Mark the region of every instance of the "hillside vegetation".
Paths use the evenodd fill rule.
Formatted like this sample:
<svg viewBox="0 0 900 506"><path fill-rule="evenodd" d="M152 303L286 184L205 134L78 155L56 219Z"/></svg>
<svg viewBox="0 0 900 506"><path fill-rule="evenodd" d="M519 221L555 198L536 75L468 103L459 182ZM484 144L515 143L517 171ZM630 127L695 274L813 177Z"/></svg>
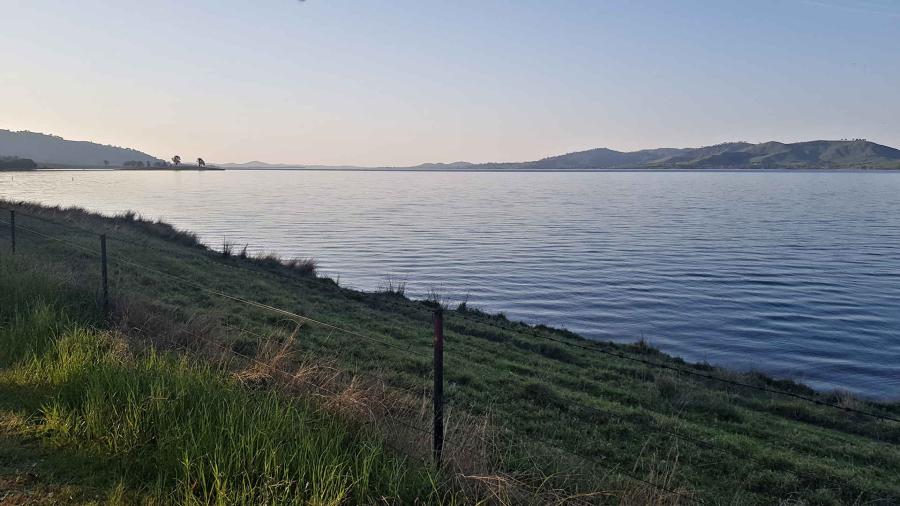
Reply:
<svg viewBox="0 0 900 506"><path fill-rule="evenodd" d="M0 130L0 156L28 158L40 164L59 164L81 166L104 166L106 162L114 166L120 166L129 161L151 162L150 164L164 162L159 159L135 149L105 145L92 142L67 140L57 136L25 131L18 131Z"/></svg>
<svg viewBox="0 0 900 506"><path fill-rule="evenodd" d="M621 152L603 148L595 149L546 158L538 161L508 164L487 164L471 166L470 168L489 168L509 170L577 170L602 169L900 169L900 150L864 140L832 141L821 140L793 143L769 142L758 144L740 142L726 143L708 147L675 149L671 148L651 149L632 152Z"/></svg>
<svg viewBox="0 0 900 506"><path fill-rule="evenodd" d="M322 494L323 502L368 503L384 495L386 502L444 502L654 504L898 504L900 496L900 406L857 399L845 394L815 392L800 384L678 361L647 346L591 343L569 332L518 323L462 305L444 309L447 436L443 472L435 473L430 463L430 418L432 312L442 301L410 301L391 283L380 293L361 293L315 275L314 262L245 257L239 251L213 251L197 243L195 236L130 214L107 219L78 210L3 203L18 210L17 255L10 259L8 226L0 222L0 325L3 341L1 395L6 440L38 439L42 450L113 463L96 480L106 479L108 495L137 494L204 503L212 499L232 503L289 493ZM109 233L111 316L98 316L98 233ZM308 449L336 465L291 457ZM226 406L225 413L211 413L210 406ZM0 450L24 460L6 444Z"/></svg>
<svg viewBox="0 0 900 506"><path fill-rule="evenodd" d="M33 160L25 158L9 157L0 156L0 170L35 170L38 166Z"/></svg>

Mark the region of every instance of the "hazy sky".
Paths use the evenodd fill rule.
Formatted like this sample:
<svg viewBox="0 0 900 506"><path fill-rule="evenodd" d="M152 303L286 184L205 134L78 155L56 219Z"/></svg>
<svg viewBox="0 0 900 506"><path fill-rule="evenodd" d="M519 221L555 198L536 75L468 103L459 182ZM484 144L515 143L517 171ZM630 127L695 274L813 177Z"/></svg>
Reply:
<svg viewBox="0 0 900 506"><path fill-rule="evenodd" d="M188 159L338 164L395 165L435 161L513 161L595 147L629 150L649 147L706 145L728 140L760 141L860 137L900 147L900 0L623 1L426 0L117 0L0 0L3 28L0 32L0 128L29 130L132 147L166 158L177 153Z"/></svg>

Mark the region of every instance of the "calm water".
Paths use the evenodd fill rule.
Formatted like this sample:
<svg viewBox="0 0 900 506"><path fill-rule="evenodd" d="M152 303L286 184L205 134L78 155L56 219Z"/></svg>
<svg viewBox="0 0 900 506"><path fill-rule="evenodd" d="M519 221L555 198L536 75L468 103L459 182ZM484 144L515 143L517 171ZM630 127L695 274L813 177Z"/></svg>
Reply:
<svg viewBox="0 0 900 506"><path fill-rule="evenodd" d="M467 296L471 304L518 319L565 327L594 339L628 341L643 338L677 356L745 369L755 368L782 377L793 377L819 388L840 388L880 398L900 399L900 174L874 173L471 173L230 171L226 172L83 172L0 174L0 196L55 204L78 205L109 213L132 209L197 232L211 245L221 245L223 239L249 244L251 250L317 258L324 271L345 285L375 290L388 275L407 281L409 295L421 296L433 289L456 302Z"/></svg>

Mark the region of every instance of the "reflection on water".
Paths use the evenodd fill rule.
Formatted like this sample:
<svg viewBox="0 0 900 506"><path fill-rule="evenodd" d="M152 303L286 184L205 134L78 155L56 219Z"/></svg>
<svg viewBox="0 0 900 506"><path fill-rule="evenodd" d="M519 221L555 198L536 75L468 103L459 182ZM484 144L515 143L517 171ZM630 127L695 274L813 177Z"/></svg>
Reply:
<svg viewBox="0 0 900 506"><path fill-rule="evenodd" d="M224 239L248 245L250 250L317 258L326 274L340 277L342 285L374 289L389 275L408 282L407 294L421 296L433 288L447 297L520 319L569 328L591 338L633 342L642 337L667 351L686 358L798 378L820 388L842 388L883 398L900 396L900 174L864 173L476 173L231 171L225 172L50 172L0 174L0 196L84 207L109 213L132 209L195 231L209 244L220 245Z"/></svg>

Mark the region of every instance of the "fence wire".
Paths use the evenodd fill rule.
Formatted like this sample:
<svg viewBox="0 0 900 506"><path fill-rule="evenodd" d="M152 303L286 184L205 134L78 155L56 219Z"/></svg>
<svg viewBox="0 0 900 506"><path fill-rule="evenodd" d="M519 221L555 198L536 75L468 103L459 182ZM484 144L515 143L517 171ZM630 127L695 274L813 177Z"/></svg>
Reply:
<svg viewBox="0 0 900 506"><path fill-rule="evenodd" d="M712 374L658 362L615 351L539 333L533 327L523 324L516 327L491 321L490 316L475 319L460 311L446 311L454 318L459 318L475 325L486 325L505 332L530 335L535 338L645 366L747 389L788 397L816 405L827 407L882 421L900 422L900 418L834 403L797 393L720 377ZM405 347L349 329L278 307L215 289L181 276L133 260L122 255L109 255L110 259L133 268L159 275L221 298L261 310L285 316L287 320L298 324L305 322L430 360L430 355L412 349L413 343ZM722 453L736 459L749 461L768 469L766 464L752 456L719 446L712 442L666 429L655 422L655 427L649 427L651 432L679 439L708 450ZM291 379L305 383L332 396L338 396L338 393L243 353L187 329L192 336L235 357L257 364ZM421 316L441 307L435 301L413 301L400 296L393 300L386 295L376 301ZM17 223L15 228L44 239L56 242L93 256L99 256L99 251L63 238L51 235ZM696 503L703 503L701 499L615 468L613 472L632 480ZM299 277L282 275L263 269L253 269L224 262L216 262L199 255L189 256L217 266L236 268L256 274L267 274L283 280L297 282ZM16 214L87 234L96 235L94 231L68 223L64 223L16 210ZM817 475L812 475L789 469L780 469L803 479L819 482L823 481L839 488L846 486ZM108 234L109 238L138 248L149 249L168 254L175 253ZM572 407L621 419L617 414L578 402L569 402ZM404 420L385 414L399 424L421 433L430 435L431 431L410 424ZM555 445L554 449L584 460L597 461L592 457L579 454ZM271 338L246 329L223 325L265 339ZM412 390L400 389L415 395L421 394ZM1 219L0 223L9 226L11 222ZM362 374L383 382L383 378ZM366 305L374 306L375 302Z"/></svg>

